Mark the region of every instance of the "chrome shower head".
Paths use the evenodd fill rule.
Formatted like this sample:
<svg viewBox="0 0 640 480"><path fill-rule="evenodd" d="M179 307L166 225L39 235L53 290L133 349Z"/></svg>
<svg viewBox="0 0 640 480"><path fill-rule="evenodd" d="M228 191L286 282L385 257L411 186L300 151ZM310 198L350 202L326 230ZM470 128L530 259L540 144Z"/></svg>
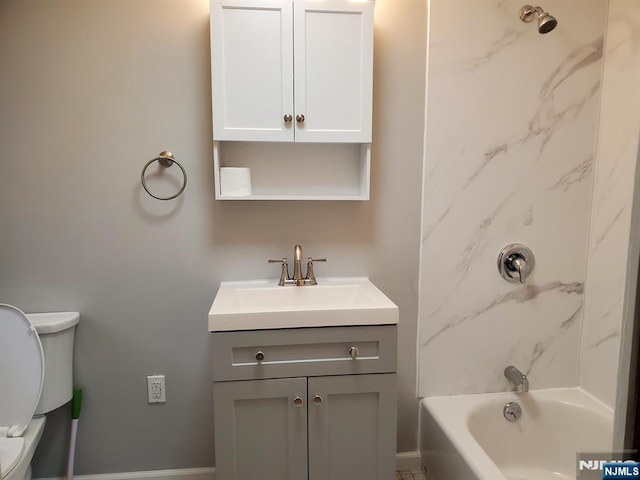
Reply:
<svg viewBox="0 0 640 480"><path fill-rule="evenodd" d="M557 25L557 20L552 16L549 13L543 12L543 14L538 17L538 29L539 33L544 34L549 32L553 30Z"/></svg>
<svg viewBox="0 0 640 480"><path fill-rule="evenodd" d="M539 33L544 34L553 30L557 25L557 20L547 12L546 12L539 6L534 7L530 5L525 5L520 10L520 17L522 21L528 23L532 21L536 16L538 20L538 29Z"/></svg>

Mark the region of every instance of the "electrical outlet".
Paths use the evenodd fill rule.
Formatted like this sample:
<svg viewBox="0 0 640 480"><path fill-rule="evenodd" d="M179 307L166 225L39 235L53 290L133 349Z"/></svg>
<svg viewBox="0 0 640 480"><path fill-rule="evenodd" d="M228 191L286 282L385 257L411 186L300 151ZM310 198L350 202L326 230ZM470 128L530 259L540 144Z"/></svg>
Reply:
<svg viewBox="0 0 640 480"><path fill-rule="evenodd" d="M148 398L148 403L166 403L166 398L165 375L151 375L147 376Z"/></svg>

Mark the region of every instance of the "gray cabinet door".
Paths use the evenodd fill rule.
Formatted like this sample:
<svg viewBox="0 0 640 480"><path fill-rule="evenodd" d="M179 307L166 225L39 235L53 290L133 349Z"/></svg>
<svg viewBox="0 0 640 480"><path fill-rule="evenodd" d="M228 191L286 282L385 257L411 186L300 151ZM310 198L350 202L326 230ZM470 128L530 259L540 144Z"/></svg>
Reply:
<svg viewBox="0 0 640 480"><path fill-rule="evenodd" d="M396 434L397 403L396 398L396 374L373 374L318 377L308 379L309 417L309 480L391 480L395 478Z"/></svg>
<svg viewBox="0 0 640 480"><path fill-rule="evenodd" d="M307 476L307 378L284 378L278 379L251 381L219 382L214 385L214 406L216 469L216 480L305 480Z"/></svg>

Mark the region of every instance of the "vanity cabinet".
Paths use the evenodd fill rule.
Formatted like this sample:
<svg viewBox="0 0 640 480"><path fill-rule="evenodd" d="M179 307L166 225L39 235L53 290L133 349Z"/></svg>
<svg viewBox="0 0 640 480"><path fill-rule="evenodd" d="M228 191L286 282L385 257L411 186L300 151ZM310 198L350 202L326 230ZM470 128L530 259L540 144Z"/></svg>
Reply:
<svg viewBox="0 0 640 480"><path fill-rule="evenodd" d="M373 35L373 2L356 2L341 0L211 0L211 34L214 140L220 141L371 143Z"/></svg>
<svg viewBox="0 0 640 480"><path fill-rule="evenodd" d="M372 480L391 480L395 474L397 397L396 376L396 325L310 328L212 333L213 360L216 475L217 480L253 480L258 477L267 480L350 480L357 478Z"/></svg>

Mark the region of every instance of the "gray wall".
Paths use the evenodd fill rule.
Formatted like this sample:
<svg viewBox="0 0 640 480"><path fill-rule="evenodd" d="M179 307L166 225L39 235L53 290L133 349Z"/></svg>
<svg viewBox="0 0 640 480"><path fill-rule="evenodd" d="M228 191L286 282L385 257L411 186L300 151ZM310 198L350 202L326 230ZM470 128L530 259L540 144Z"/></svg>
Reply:
<svg viewBox="0 0 640 480"><path fill-rule="evenodd" d="M278 276L265 259L289 255L294 243L302 243L307 254L326 256L330 261L316 268L319 275L367 275L400 306L399 407L398 451L416 449L415 351L424 97L426 9L423 0L376 0L374 138L371 202L215 202L213 197L208 20L207 0L2 0L0 10L0 300L28 311L79 310L82 316L77 334L75 376L85 395L78 437L76 474L207 466L214 464L209 348L205 317L220 281ZM179 201L154 201L142 191L138 175L144 163L164 149L171 149L189 172L189 186ZM69 414L67 407L52 413L34 461L34 477L60 476L64 470ZM167 374L167 404L158 406L146 404L146 374Z"/></svg>

